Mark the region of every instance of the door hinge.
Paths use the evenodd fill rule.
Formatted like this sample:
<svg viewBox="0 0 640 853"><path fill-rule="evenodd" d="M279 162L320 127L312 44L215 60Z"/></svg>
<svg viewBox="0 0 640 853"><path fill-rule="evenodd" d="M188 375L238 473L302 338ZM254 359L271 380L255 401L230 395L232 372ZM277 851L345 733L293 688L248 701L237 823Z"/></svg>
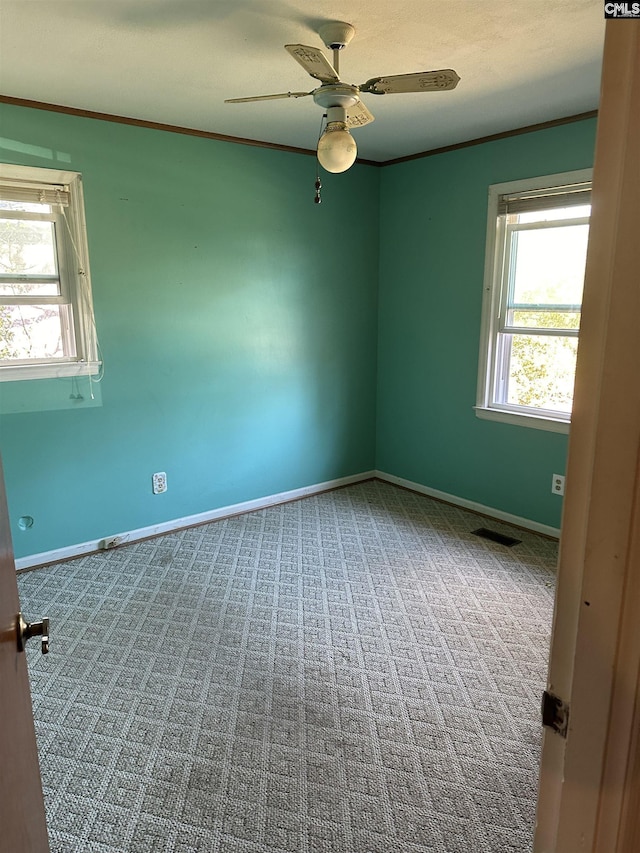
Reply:
<svg viewBox="0 0 640 853"><path fill-rule="evenodd" d="M567 738L567 733L569 717L569 705L557 696L545 690L542 697L542 720L543 726L549 727L563 737Z"/></svg>

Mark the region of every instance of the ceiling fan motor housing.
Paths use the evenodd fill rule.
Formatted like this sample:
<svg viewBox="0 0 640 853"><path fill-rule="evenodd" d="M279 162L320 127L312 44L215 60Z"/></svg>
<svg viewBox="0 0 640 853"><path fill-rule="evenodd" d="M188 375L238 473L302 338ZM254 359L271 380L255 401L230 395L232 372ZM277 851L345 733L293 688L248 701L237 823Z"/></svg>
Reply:
<svg viewBox="0 0 640 853"><path fill-rule="evenodd" d="M345 109L355 105L360 99L357 87L341 83L337 84L324 84L313 93L314 100L318 105L327 109L335 107L341 107Z"/></svg>

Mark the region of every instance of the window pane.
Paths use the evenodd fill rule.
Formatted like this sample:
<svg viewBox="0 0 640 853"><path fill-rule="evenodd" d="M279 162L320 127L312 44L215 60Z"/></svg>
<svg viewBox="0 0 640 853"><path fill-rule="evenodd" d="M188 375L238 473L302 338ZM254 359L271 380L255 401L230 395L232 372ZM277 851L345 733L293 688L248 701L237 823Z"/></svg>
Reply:
<svg viewBox="0 0 640 853"><path fill-rule="evenodd" d="M62 305L21 305L0 305L0 358L9 360L18 359L30 359L59 358L67 356L74 356L75 352L65 352L64 341L71 338L63 332L68 326L69 319L68 306Z"/></svg>
<svg viewBox="0 0 640 853"><path fill-rule="evenodd" d="M511 291L510 305L581 305L582 297L589 226L584 224L517 231L512 232Z"/></svg>
<svg viewBox="0 0 640 853"><path fill-rule="evenodd" d="M561 412L570 413L572 406L576 359L578 340L573 337L512 335L511 340L511 350L509 364L506 400L509 404L548 409Z"/></svg>
<svg viewBox="0 0 640 853"><path fill-rule="evenodd" d="M0 218L0 273L14 275L57 275L54 222L45 221L6 219Z"/></svg>
<svg viewBox="0 0 640 853"><path fill-rule="evenodd" d="M60 282L58 278L53 277L49 280L45 281L31 281L27 279L18 280L14 279L4 279L0 278L0 295L21 296L26 296L30 297L39 296L55 296L60 295Z"/></svg>
<svg viewBox="0 0 640 853"><path fill-rule="evenodd" d="M21 201L12 201L4 199L0 199L0 210L22 211L36 213L42 213L46 214L51 212L51 205L44 203L36 203Z"/></svg>
<svg viewBox="0 0 640 853"><path fill-rule="evenodd" d="M538 311L524 310L510 310L508 314L507 322L509 326L522 327L575 330L579 330L581 313L579 312L574 312L551 310Z"/></svg>
<svg viewBox="0 0 640 853"><path fill-rule="evenodd" d="M512 219L518 222L523 223L551 221L566 219L573 219L585 217L589 217L591 212L591 205L577 205L568 207L546 210L542 210L516 214Z"/></svg>

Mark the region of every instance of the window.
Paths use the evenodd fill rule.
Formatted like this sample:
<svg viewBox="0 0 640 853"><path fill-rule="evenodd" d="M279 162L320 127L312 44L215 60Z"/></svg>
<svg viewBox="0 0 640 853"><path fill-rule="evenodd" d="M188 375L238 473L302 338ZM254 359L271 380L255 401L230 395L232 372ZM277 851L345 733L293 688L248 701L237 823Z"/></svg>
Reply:
<svg viewBox="0 0 640 853"><path fill-rule="evenodd" d="M490 187L482 327L476 414L481 417L561 432L567 431L570 421L591 205L591 170L575 172Z"/></svg>
<svg viewBox="0 0 640 853"><path fill-rule="evenodd" d="M81 180L79 173L6 165L0 166L0 380L33 379L96 374L100 368L92 304Z"/></svg>

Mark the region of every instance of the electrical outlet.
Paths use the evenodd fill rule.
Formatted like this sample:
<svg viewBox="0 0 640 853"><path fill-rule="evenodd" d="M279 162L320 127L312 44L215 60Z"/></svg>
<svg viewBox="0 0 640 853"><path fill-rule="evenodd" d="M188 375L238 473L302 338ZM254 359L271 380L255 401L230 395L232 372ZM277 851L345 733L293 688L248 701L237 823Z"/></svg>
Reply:
<svg viewBox="0 0 640 853"><path fill-rule="evenodd" d="M157 472L152 475L152 484L153 494L159 494L163 493L167 491L167 476L165 472Z"/></svg>
<svg viewBox="0 0 640 853"><path fill-rule="evenodd" d="M564 495L565 487L565 475L553 474L552 477L552 493L559 495Z"/></svg>

